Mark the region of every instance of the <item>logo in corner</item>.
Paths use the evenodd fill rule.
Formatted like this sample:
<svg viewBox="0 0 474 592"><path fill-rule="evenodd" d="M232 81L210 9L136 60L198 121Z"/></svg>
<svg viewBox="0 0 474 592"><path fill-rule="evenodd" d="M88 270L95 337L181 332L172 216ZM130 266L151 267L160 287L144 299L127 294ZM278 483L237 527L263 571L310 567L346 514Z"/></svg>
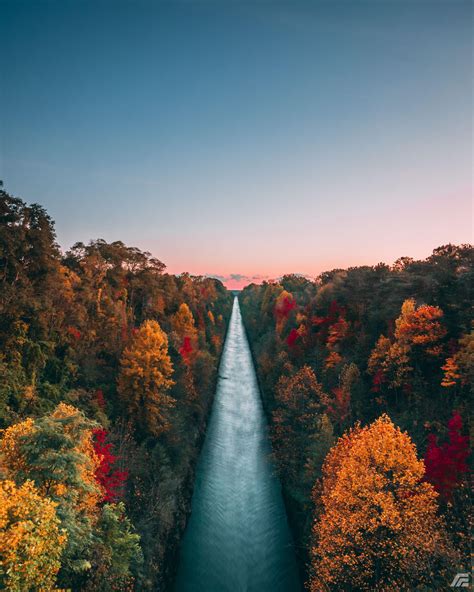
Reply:
<svg viewBox="0 0 474 592"><path fill-rule="evenodd" d="M459 573L454 576L452 583L451 581L450 587L469 587L470 583L470 578L469 573Z"/></svg>

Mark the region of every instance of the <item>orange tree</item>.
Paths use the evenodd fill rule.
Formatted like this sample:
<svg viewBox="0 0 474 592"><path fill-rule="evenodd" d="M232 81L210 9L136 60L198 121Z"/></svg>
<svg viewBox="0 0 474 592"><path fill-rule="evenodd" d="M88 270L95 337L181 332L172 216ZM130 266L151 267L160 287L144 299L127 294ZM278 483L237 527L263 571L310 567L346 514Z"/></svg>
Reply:
<svg viewBox="0 0 474 592"><path fill-rule="evenodd" d="M389 388L395 389L409 386L415 370L421 371L424 365L428 365L428 369L433 369L428 363L430 359L436 360L442 352L442 341L446 334L446 330L442 323L443 312L438 306L420 305L417 309L414 299L408 299L403 302L400 315L396 320L393 340L381 335L368 361L368 370L374 377L374 390L379 390L380 385L386 382Z"/></svg>
<svg viewBox="0 0 474 592"><path fill-rule="evenodd" d="M424 481L424 463L418 459L415 446L408 435L395 426L387 416L383 416L367 427L356 429L340 439L328 455L324 465L321 498L322 510L313 527L311 592L326 590L411 590L422 584L434 589L446 583L445 566L454 560L454 553L448 542L442 521L437 515L437 494L432 485Z"/></svg>

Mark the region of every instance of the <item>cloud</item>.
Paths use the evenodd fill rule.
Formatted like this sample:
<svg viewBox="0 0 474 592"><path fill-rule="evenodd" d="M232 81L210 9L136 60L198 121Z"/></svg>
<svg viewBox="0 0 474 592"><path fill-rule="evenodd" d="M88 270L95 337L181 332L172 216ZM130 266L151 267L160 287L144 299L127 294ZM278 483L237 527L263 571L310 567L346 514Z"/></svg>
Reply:
<svg viewBox="0 0 474 592"><path fill-rule="evenodd" d="M260 274L256 274L250 275L238 273L231 273L227 275L213 274L205 274L208 276L219 280L225 284L235 284L244 285L249 284L255 282L261 282L269 279L269 276Z"/></svg>

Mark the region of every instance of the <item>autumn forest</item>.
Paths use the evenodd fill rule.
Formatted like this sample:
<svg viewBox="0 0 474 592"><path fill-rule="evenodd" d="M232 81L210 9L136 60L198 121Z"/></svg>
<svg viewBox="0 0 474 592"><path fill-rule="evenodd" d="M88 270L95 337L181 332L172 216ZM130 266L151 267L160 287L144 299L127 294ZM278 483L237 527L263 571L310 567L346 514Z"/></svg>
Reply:
<svg viewBox="0 0 474 592"><path fill-rule="evenodd" d="M57 245L53 221L42 207L0 192L0 588L13 592L64 590L105 591L172 590L178 567L180 544L189 518L197 463L213 403L218 367L235 296L217 279L186 275L169 275L160 259L120 242L91 241L61 252ZM427 260L400 259L393 265L336 269L311 280L295 274L245 287L238 298L256 370L271 447L268 459L280 483L301 581L311 592L345 590L442 590L456 573L469 571L468 423L474 374L474 336L472 328L473 247L448 245L435 249Z"/></svg>

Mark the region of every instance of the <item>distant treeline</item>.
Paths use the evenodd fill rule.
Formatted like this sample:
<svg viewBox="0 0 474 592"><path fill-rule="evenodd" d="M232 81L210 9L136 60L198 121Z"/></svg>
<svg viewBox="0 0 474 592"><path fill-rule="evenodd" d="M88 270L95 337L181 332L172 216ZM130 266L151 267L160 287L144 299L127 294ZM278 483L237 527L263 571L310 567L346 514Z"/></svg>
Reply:
<svg viewBox="0 0 474 592"><path fill-rule="evenodd" d="M0 559L0 588L19 592L60 589L113 591L162 589L172 575L177 547L189 509L194 468L214 390L217 366L232 305L232 295L214 278L166 275L164 264L147 253L118 242L108 243L102 240L76 244L64 256L57 247L53 222L41 206L28 205L0 190L0 428Z"/></svg>
<svg viewBox="0 0 474 592"><path fill-rule="evenodd" d="M467 434L474 376L474 335L471 328L474 279L474 249L469 245L439 247L423 262L404 257L391 266L383 264L323 272L314 282L291 274L278 281L248 286L240 295L241 306L254 354L270 426L274 458L279 471L302 570L312 591L361 590L437 590L447 587L457 572L470 572L469 518L471 497L467 473L469 445Z"/></svg>

